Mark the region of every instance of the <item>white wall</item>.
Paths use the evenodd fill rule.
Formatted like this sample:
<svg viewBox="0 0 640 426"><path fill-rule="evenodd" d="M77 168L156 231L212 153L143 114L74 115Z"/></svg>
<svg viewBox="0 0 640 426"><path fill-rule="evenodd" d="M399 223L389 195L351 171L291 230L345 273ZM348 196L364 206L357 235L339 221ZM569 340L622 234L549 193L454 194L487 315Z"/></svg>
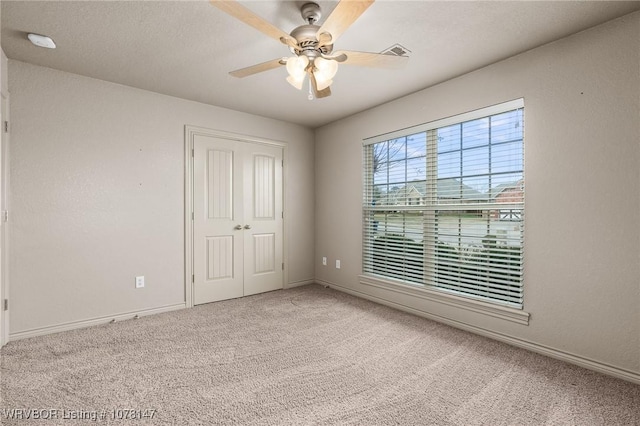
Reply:
<svg viewBox="0 0 640 426"><path fill-rule="evenodd" d="M597 365L602 370L610 367L634 380L640 380L640 24L640 13L635 13L581 33L541 47L436 86L326 126L316 130L316 274L317 280L484 330L499 336L514 337L519 344L529 345ZM532 315L528 326L360 284L361 260L362 139L522 97L525 101L525 293L524 310ZM329 266L321 266L321 256L329 256ZM334 259L342 259L342 269L334 269Z"/></svg>
<svg viewBox="0 0 640 426"><path fill-rule="evenodd" d="M301 126L174 98L16 61L9 60L12 120L11 187L12 223L10 267L11 283L11 334L42 330L57 326L184 303L184 125L191 125L287 142L289 159L285 171L289 185L285 197L288 214L285 225L289 248L288 268L289 284L313 280L314 183L313 132ZM136 275L145 275L145 288L137 291L133 283Z"/></svg>

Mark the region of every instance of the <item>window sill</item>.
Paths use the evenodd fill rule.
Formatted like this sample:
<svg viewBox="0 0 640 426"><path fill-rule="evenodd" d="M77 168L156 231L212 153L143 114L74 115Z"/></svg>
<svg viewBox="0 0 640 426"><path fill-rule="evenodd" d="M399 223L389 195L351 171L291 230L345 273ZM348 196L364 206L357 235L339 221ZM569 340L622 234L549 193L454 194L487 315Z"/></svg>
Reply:
<svg viewBox="0 0 640 426"><path fill-rule="evenodd" d="M402 294L470 311L483 314L524 325L529 325L530 314L522 310L512 308L493 304L429 289L402 283L399 283L366 275L359 275L359 283L367 285Z"/></svg>

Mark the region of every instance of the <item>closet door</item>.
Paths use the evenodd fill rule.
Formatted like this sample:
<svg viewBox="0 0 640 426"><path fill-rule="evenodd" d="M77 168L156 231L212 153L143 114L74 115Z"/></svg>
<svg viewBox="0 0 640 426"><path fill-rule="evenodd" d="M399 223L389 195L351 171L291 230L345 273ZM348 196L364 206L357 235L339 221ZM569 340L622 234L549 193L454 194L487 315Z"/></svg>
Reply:
<svg viewBox="0 0 640 426"><path fill-rule="evenodd" d="M193 188L194 212L193 226L194 286L194 305L238 297L282 288L283 282L282 259L282 148L274 146L250 143L199 135L194 140Z"/></svg>
<svg viewBox="0 0 640 426"><path fill-rule="evenodd" d="M282 149L274 146L251 144L246 144L244 151L244 229L244 295L249 295L279 289L283 287L283 235L282 228L283 224L282 213Z"/></svg>

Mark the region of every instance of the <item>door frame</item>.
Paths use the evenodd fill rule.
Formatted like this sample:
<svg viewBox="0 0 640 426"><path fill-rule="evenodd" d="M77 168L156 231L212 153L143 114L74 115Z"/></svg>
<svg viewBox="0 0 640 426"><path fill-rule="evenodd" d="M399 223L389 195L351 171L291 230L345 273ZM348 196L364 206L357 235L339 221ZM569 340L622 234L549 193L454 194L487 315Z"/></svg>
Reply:
<svg viewBox="0 0 640 426"><path fill-rule="evenodd" d="M285 142L258 137L189 125L185 125L185 175L184 179L185 191L184 207L185 263L185 301L187 309L194 306L193 278L194 274L193 255L193 213L194 187L193 183L194 141L196 136L206 136L247 143L275 146L282 148L283 168L282 182L283 200L283 257L284 263L283 288L287 288L289 267L288 262L288 206L286 193L288 169L288 144Z"/></svg>
<svg viewBox="0 0 640 426"><path fill-rule="evenodd" d="M10 328L10 309L4 310L4 301L9 299L9 263L8 259L9 251L9 224L8 220L9 200L8 196L9 190L9 146L10 138L9 129L4 128L4 123L10 121L10 104L9 93L0 93L1 110L0 115L0 122L2 125L0 143L0 179L1 183L0 192L0 219L1 223L0 242L0 348L9 342Z"/></svg>

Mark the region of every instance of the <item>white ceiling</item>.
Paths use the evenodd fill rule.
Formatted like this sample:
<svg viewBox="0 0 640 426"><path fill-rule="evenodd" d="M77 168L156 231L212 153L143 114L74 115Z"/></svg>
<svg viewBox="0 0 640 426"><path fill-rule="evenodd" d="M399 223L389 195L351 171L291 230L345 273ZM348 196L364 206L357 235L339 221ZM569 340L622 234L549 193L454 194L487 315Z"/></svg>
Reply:
<svg viewBox="0 0 640 426"><path fill-rule="evenodd" d="M291 122L314 128L419 90L639 9L640 1L507 1L376 1L342 36L333 49L378 52L398 43L411 51L408 66L400 70L387 70L342 65L334 79L331 98L309 101L305 90L299 91L287 84L285 67L240 79L229 76L229 71L289 55L287 47L227 15L205 1L12 1L2 0L2 48L9 58L191 100ZM242 1L246 6L287 33L304 22L298 10L305 1ZM57 43L56 50L35 47L26 39L29 32L48 35ZM322 23L336 5L336 1L319 1L323 14Z"/></svg>

